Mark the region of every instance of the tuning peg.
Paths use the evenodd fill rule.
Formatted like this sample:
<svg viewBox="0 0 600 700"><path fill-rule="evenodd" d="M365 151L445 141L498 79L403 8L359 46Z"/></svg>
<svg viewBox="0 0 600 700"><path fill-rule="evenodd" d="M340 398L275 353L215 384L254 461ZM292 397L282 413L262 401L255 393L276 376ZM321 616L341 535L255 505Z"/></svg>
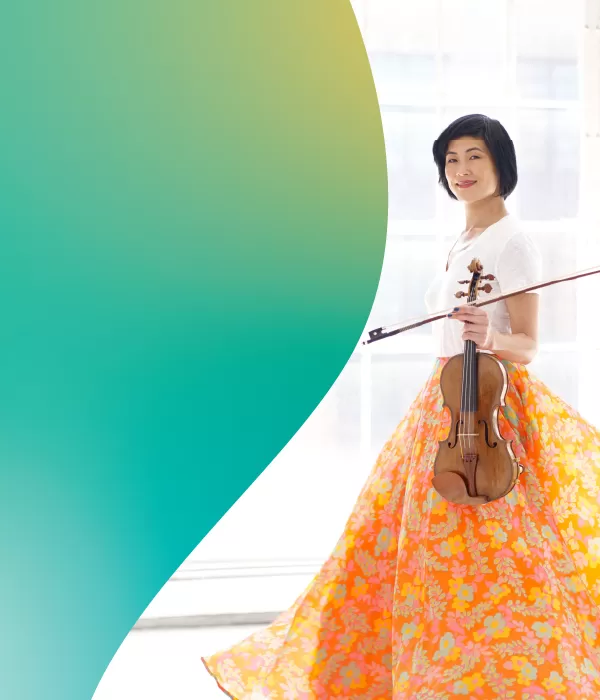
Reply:
<svg viewBox="0 0 600 700"><path fill-rule="evenodd" d="M480 279L486 280L490 280L492 281L496 279L494 275L491 274L487 274L489 275L481 276Z"/></svg>
<svg viewBox="0 0 600 700"><path fill-rule="evenodd" d="M464 297L468 296L468 293L460 291L455 293L455 297L458 298Z"/></svg>
<svg viewBox="0 0 600 700"><path fill-rule="evenodd" d="M490 293L492 291L492 287L490 284L486 284L486 285L479 287L479 291L482 291L486 293Z"/></svg>
<svg viewBox="0 0 600 700"><path fill-rule="evenodd" d="M458 281L458 284L470 284L471 280L461 280L463 281Z"/></svg>

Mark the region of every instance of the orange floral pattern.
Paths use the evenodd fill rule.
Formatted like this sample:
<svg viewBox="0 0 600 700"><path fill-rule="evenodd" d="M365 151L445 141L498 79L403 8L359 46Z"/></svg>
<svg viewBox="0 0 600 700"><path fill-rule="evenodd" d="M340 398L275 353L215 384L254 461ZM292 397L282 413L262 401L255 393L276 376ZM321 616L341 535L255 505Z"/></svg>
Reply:
<svg viewBox="0 0 600 700"><path fill-rule="evenodd" d="M437 445L449 432L449 415L443 410L439 379L446 360L438 358L431 375L380 454L333 553L296 603L272 624L232 648L202 660L223 691L235 700L304 700L342 698L357 700L449 700L453 698L517 698L521 700L591 700L600 696L600 433L522 365L504 362L510 382L505 408L498 417L502 436L513 441L513 450L525 469L516 487L506 498L480 507L456 506L441 499L430 485Z"/></svg>

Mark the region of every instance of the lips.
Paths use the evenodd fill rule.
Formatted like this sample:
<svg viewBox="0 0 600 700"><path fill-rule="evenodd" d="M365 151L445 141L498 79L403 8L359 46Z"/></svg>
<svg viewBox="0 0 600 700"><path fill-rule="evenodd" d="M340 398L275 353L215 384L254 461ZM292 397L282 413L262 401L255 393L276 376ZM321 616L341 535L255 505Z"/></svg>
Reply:
<svg viewBox="0 0 600 700"><path fill-rule="evenodd" d="M476 181L462 181L457 183L457 187L462 188L466 188L470 187L476 183Z"/></svg>

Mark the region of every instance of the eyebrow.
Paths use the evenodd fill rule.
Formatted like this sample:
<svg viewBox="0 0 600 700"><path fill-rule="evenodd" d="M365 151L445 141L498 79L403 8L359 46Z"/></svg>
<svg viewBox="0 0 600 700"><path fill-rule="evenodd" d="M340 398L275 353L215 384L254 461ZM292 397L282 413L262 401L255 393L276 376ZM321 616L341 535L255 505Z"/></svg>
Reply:
<svg viewBox="0 0 600 700"><path fill-rule="evenodd" d="M483 150L477 147L473 147L471 148L466 150L466 154L467 153L471 151L477 150L483 153ZM457 153L455 152L448 151L446 154L446 156L451 155L457 155Z"/></svg>

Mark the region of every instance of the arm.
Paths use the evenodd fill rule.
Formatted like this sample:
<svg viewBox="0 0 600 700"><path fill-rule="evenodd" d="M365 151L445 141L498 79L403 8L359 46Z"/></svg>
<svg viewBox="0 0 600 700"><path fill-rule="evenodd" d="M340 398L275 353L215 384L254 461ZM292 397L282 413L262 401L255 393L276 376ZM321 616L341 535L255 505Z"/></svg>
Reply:
<svg viewBox="0 0 600 700"><path fill-rule="evenodd" d="M506 334L491 329L489 347L485 348L502 358L515 363L528 364L533 361L538 351L538 325L539 295L534 293L527 293L506 299L507 308L509 313L512 333Z"/></svg>
<svg viewBox="0 0 600 700"><path fill-rule="evenodd" d="M488 314L485 308L463 306L449 316L454 319L465 323L462 336L463 340L473 340L481 350L487 350L495 354L502 359L521 364L528 364L535 358L538 348L538 322L539 294L528 293L509 298L506 302L510 318L512 332L507 334L496 331L490 327Z"/></svg>

